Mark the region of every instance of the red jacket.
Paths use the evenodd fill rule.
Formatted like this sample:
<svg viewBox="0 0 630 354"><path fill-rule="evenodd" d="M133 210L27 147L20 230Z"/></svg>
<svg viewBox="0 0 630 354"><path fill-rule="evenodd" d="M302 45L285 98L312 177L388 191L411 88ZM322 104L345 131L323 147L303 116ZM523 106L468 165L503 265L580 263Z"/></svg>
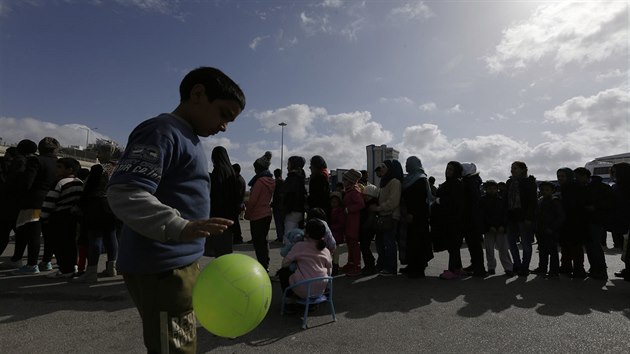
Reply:
<svg viewBox="0 0 630 354"><path fill-rule="evenodd" d="M271 202L275 185L274 179L270 177L262 177L257 179L251 189L249 198L245 205L246 205L245 218L248 220L258 220L272 215Z"/></svg>
<svg viewBox="0 0 630 354"><path fill-rule="evenodd" d="M343 200L343 204L347 212L345 232L345 235L351 237L358 238L360 229L360 212L365 206L364 200L362 194L355 185L353 187L346 190Z"/></svg>

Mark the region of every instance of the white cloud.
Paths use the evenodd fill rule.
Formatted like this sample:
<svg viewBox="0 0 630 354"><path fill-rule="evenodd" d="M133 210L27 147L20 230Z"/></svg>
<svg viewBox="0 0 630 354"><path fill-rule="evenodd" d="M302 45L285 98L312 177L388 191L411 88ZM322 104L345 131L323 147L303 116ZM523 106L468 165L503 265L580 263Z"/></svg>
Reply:
<svg viewBox="0 0 630 354"><path fill-rule="evenodd" d="M383 97L379 98L379 102L383 103L387 103L406 104L415 104L413 100L411 98L404 96L400 96L402 97L389 98Z"/></svg>
<svg viewBox="0 0 630 354"><path fill-rule="evenodd" d="M434 111L437 109L437 105L433 102L428 102L419 106L419 109L422 111L429 112Z"/></svg>
<svg viewBox="0 0 630 354"><path fill-rule="evenodd" d="M343 1L341 0L324 0L321 5L321 6L329 8L338 8L342 6L343 5Z"/></svg>
<svg viewBox="0 0 630 354"><path fill-rule="evenodd" d="M619 78L628 77L629 73L628 71L624 72L618 69L617 69L604 73L599 74L595 77L597 82L601 82L605 81L609 79L614 79Z"/></svg>
<svg viewBox="0 0 630 354"><path fill-rule="evenodd" d="M307 137L312 126L313 121L317 118L326 116L327 112L325 108L312 107L302 104L292 104L292 105L274 110L254 113L255 117L259 120L264 131L268 132L272 130L280 130L279 123L283 122L287 123L285 130L286 136L292 139L299 140Z"/></svg>
<svg viewBox="0 0 630 354"><path fill-rule="evenodd" d="M257 36L250 42L249 46L252 50L256 50L256 49L260 44L262 41L270 37L268 36Z"/></svg>
<svg viewBox="0 0 630 354"><path fill-rule="evenodd" d="M3 143L13 144L17 144L20 140L27 139L37 142L44 137L48 136L56 138L62 146L78 146L85 147L86 140L88 137L90 144L95 143L97 138L112 140L108 137L101 134L96 130L80 124L72 124L60 125L31 118L0 117L0 136L3 140ZM89 130L89 137L88 136L88 128Z"/></svg>
<svg viewBox="0 0 630 354"><path fill-rule="evenodd" d="M460 104L456 104L456 105L448 109L446 112L450 114L461 113L464 111L461 108Z"/></svg>
<svg viewBox="0 0 630 354"><path fill-rule="evenodd" d="M539 6L529 19L504 30L501 42L496 46L494 54L485 58L488 69L492 72L501 72L513 69L522 69L547 57L551 58L558 69L569 63L587 64L601 61L617 53L626 53L628 49L628 3L621 1L562 1Z"/></svg>
<svg viewBox="0 0 630 354"><path fill-rule="evenodd" d="M418 19L423 20L436 16L429 7L422 1L413 1L391 10L390 15L395 18L399 19L408 20L414 20Z"/></svg>
<svg viewBox="0 0 630 354"><path fill-rule="evenodd" d="M357 39L357 34L364 28L366 21L360 10L361 6L353 6L344 10L338 10L329 12L323 11L307 13L302 11L299 16L300 20L300 25L307 35L313 36L319 34L324 34L336 36L340 36L349 40L353 41Z"/></svg>
<svg viewBox="0 0 630 354"><path fill-rule="evenodd" d="M612 88L588 97L580 96L569 99L562 104L550 110L545 112L544 117L548 122L565 123L569 123L580 126L582 128L604 130L611 133L622 131L626 134L630 134L630 127L628 126L630 117L630 93L626 90L619 88Z"/></svg>

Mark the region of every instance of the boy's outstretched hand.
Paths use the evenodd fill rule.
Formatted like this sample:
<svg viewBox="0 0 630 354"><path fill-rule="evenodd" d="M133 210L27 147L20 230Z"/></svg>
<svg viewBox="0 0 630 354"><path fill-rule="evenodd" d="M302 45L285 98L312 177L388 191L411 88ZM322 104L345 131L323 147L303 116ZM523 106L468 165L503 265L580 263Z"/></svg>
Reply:
<svg viewBox="0 0 630 354"><path fill-rule="evenodd" d="M181 232L180 237L181 241L185 242L194 240L194 239L202 237L208 237L214 235L220 235L230 226L234 223L232 220L214 217L206 220L190 221Z"/></svg>

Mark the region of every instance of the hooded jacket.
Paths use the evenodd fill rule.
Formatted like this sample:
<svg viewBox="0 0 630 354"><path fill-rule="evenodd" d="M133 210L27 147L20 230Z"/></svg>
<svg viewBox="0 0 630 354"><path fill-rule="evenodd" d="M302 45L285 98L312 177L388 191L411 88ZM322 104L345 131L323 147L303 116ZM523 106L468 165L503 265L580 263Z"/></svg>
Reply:
<svg viewBox="0 0 630 354"><path fill-rule="evenodd" d="M245 218L251 221L258 220L272 215L271 202L275 186L275 182L273 178L268 176L263 176L258 178L252 187L250 195L246 205Z"/></svg>

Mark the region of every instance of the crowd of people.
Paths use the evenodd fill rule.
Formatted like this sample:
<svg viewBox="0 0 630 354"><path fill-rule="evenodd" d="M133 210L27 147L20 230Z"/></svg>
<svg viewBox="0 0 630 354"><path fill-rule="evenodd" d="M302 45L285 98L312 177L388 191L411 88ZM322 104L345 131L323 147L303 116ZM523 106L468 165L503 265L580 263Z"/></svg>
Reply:
<svg viewBox="0 0 630 354"><path fill-rule="evenodd" d="M12 229L15 233L15 250L10 260L0 265L22 275L50 272L47 276L79 282L95 282L99 276L115 276L119 271L142 319L144 341L148 351L196 352L195 320L192 305L192 289L200 270L198 259L203 255L216 257L233 252L233 245L244 242L239 223L241 213L249 222L256 259L269 271L269 232L272 219L276 225L275 242L282 243L282 267L276 274L283 290L302 279L341 274L351 277L370 275L393 276L402 273L411 278L422 278L435 252L448 251L448 268L438 276L449 281L467 276L484 277L497 273L496 251L506 276L526 276L533 273L554 279L563 273L573 278L608 279L604 250L608 231L612 233L614 247L623 248L624 269L614 275L630 280L627 250L630 221L630 163L616 163L611 169L612 187L584 168L557 170L557 183L536 181L523 161L512 162L510 178L505 182L483 181L474 163L448 162L443 183L435 187L435 178L427 176L419 158L411 155L405 162L406 175L399 160L385 160L375 169L379 185L368 183L368 171L348 170L332 189L326 160L317 154L309 159L310 174L307 188L304 156L290 156L285 180L280 169L270 172L272 155L269 151L252 163L256 174L246 185L238 164L232 164L225 148L218 146L211 152L212 172L199 138L224 132L245 107L245 97L238 84L218 69L203 66L188 73L179 85L180 102L173 112L160 114L139 124L130 135L127 147L114 165L110 150L99 151L99 163L86 170L74 158L58 158L59 141L47 136L38 143L24 139L0 160L0 255L6 250ZM461 250L464 240L472 263L466 267L462 264ZM107 254L106 270L97 273L98 259L105 250ZM538 243L539 263L532 270L533 243ZM347 251L347 263L341 266L339 255ZM584 266L585 253L591 269L587 272ZM56 257L58 269L53 272L52 257ZM294 296L304 295L300 288L294 288ZM42 235L45 249L40 256ZM371 250L374 241L376 258ZM244 198L249 185L249 198Z"/></svg>
<svg viewBox="0 0 630 354"><path fill-rule="evenodd" d="M100 255L105 249L108 257L105 270L99 274L103 277L117 276L116 265L118 242L115 232L120 225L110 209L106 197L106 187L113 167L110 161L113 150L103 146L99 151L100 163L93 165L90 169L82 168L78 160L68 157L57 158L60 144L54 137L44 137L38 144L25 138L14 147L9 147L0 161L0 194L2 198L0 228L0 255L4 252L9 242L11 230L15 232L15 248L10 260L1 264L2 268L15 268L13 273L19 275L38 274L46 270L49 278L66 278L76 282L96 282L99 275L97 268ZM52 256L56 258L57 270L53 271ZM24 252L27 252L27 262L23 262ZM41 254L42 235L44 246Z"/></svg>

